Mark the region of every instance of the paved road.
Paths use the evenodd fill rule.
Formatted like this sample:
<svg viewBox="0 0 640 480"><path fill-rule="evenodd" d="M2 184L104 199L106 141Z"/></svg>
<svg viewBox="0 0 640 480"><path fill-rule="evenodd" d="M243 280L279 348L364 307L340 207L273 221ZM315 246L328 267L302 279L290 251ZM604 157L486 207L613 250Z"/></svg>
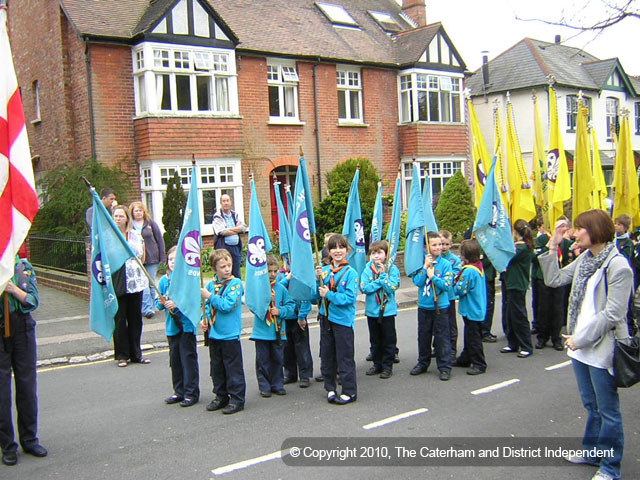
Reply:
<svg viewBox="0 0 640 480"><path fill-rule="evenodd" d="M321 384L314 383L307 391L290 384L287 397L259 398L255 377L254 348L250 340L242 340L247 388L246 410L230 417L204 411L205 406L212 398L206 349L199 347L201 403L188 409L164 405L162 399L171 393L167 351L159 348L150 353L151 365L132 365L125 369L116 368L112 361L39 369L40 416L40 437L51 453L45 460L21 454L18 467L0 467L0 479L161 479L188 478L193 480L214 478L353 479L423 478L480 479L590 479L596 469L583 466L408 467L399 469L372 467L288 467L280 458L256 464L257 460L280 451L286 438L297 436L322 437L357 437L357 442L373 441L387 447L395 442L387 437L483 437L491 447L498 437L522 437L565 438L566 448L579 448L585 420L571 369L565 365L566 354L548 348L525 360L497 352L505 340L484 346L490 368L485 375L471 377L456 368L449 383L439 381L433 365L428 374L413 378L407 374L416 360L416 309L401 310L397 320L401 363L396 365L390 381L363 375L369 364L363 360L368 350L367 326L361 317L356 323L356 350L359 398L355 404L341 407L327 404ZM640 479L640 427L638 391L634 389L621 391L626 437L626 453L623 464L625 479ZM414 413L410 416L370 430L363 427L393 416ZM472 394L482 388L501 384L512 380L512 384L486 393ZM312 348L317 359L318 328L311 328Z"/></svg>

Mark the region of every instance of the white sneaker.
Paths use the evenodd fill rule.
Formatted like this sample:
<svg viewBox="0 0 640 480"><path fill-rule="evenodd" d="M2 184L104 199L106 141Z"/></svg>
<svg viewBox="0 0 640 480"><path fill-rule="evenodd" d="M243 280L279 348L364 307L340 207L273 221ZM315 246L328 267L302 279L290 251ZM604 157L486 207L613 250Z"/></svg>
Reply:
<svg viewBox="0 0 640 480"><path fill-rule="evenodd" d="M615 480L615 478L611 475L607 473L600 470L598 470L594 476L593 475L592 480Z"/></svg>
<svg viewBox="0 0 640 480"><path fill-rule="evenodd" d="M582 464L597 465L599 464L591 460L580 455L567 455L563 457L569 462L575 464Z"/></svg>

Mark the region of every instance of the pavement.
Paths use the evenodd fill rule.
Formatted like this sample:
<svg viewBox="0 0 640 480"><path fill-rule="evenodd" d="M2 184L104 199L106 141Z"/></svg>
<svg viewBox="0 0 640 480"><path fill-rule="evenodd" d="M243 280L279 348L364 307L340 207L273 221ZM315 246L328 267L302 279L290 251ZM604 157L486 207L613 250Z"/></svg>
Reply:
<svg viewBox="0 0 640 480"><path fill-rule="evenodd" d="M89 302L82 299L46 286L39 286L40 306L33 314L37 325L38 367L82 363L107 359L113 356L112 344L89 329ZM145 319L142 338L143 351L166 348L168 344L165 334L165 312L156 312L153 318ZM417 304L417 289L408 277L402 276L399 288L396 293L396 300L399 307L408 307ZM253 315L243 303L243 335L250 335L253 324ZM358 295L356 307L358 316L363 314L365 295ZM310 325L316 322L316 308L314 307L309 317ZM202 336L198 335L200 341Z"/></svg>

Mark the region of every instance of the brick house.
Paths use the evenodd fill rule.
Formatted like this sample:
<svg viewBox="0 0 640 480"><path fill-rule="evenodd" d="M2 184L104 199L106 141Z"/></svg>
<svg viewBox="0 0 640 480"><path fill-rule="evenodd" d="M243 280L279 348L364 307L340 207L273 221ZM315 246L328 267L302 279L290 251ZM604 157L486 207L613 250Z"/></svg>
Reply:
<svg viewBox="0 0 640 480"><path fill-rule="evenodd" d="M168 179L177 169L187 190L192 153L198 160L203 236L211 233L210 223L221 194L230 193L237 211L248 213L248 171L254 172L264 218L276 209L269 177L274 172L287 183L294 183L299 147L303 147L310 169L311 183L316 201L327 195L324 174L336 164L353 156L368 157L387 182L385 194L391 194L399 164L406 184L410 179L410 161L415 158L429 174L435 194L457 170L466 170L468 142L462 93L465 64L440 23L428 25L425 0L332 0L328 3L305 0L126 0L23 0L10 3L9 20L14 60L23 95L36 176L62 163L92 157L106 165L118 165L140 181L134 187L157 221L162 217L162 200Z"/></svg>

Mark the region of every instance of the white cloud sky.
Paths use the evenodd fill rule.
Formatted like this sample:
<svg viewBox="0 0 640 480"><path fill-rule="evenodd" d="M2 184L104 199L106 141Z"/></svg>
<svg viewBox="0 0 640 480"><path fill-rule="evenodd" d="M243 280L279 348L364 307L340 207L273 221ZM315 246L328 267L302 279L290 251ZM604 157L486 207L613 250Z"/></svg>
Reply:
<svg viewBox="0 0 640 480"><path fill-rule="evenodd" d="M606 18L602 0L537 0L533 2L518 0L427 0L427 23L441 22L466 64L469 70L473 71L480 67L483 50L488 50L490 60L526 37L553 42L556 35L560 35L567 45L580 48L600 59L618 57L627 74L632 75L640 75L640 55L637 50L640 37L640 20L635 18L626 18L620 23L605 30L599 35L589 32L573 37L577 31L536 21L523 21L516 18L558 21L564 17L576 21L591 21Z"/></svg>

